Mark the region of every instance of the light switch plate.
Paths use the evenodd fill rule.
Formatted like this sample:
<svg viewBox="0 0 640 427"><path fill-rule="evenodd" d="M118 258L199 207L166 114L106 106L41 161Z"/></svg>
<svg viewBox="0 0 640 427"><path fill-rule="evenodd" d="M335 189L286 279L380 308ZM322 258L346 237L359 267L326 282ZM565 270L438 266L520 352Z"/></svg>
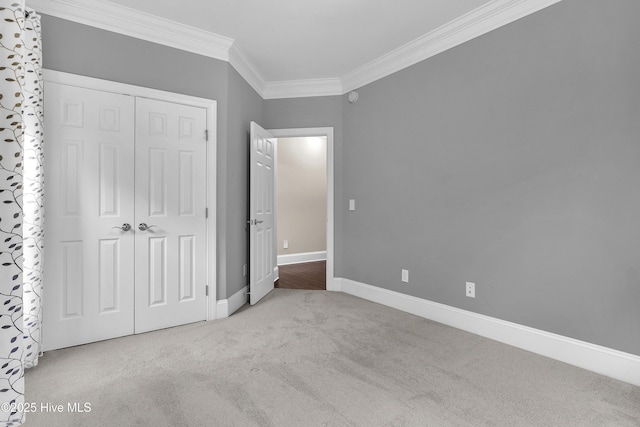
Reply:
<svg viewBox="0 0 640 427"><path fill-rule="evenodd" d="M350 199L349 202L349 210L351 211L355 211L355 199Z"/></svg>
<svg viewBox="0 0 640 427"><path fill-rule="evenodd" d="M404 269L402 269L401 272L401 278L402 282L408 283L409 281L409 274L408 270Z"/></svg>

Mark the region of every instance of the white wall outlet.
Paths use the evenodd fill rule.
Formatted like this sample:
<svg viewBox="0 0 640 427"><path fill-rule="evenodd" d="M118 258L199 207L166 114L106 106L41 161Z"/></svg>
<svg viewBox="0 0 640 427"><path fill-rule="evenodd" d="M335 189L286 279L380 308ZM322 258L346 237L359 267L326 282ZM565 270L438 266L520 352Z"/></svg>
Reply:
<svg viewBox="0 0 640 427"><path fill-rule="evenodd" d="M401 278L402 282L408 283L409 281L409 274L408 270L404 269L402 269L401 272Z"/></svg>
<svg viewBox="0 0 640 427"><path fill-rule="evenodd" d="M355 199L350 199L349 202L349 210L351 211L355 211Z"/></svg>
<svg viewBox="0 0 640 427"><path fill-rule="evenodd" d="M468 297L475 298L475 283L471 282L466 282L466 296Z"/></svg>
<svg viewBox="0 0 640 427"><path fill-rule="evenodd" d="M289 243L288 240L284 240L283 244L283 248L286 249L290 248L289 247Z"/></svg>
<svg viewBox="0 0 640 427"><path fill-rule="evenodd" d="M247 264L243 264L243 276L245 276L246 278L247 272Z"/></svg>

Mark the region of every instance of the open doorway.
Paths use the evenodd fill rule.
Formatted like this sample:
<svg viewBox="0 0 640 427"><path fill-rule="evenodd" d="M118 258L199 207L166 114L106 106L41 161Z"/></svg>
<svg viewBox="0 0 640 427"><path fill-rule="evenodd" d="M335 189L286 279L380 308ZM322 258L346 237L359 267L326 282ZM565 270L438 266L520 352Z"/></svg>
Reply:
<svg viewBox="0 0 640 427"><path fill-rule="evenodd" d="M274 251L278 259L275 277L285 279L288 273L308 275L313 278L314 283L310 289L320 289L333 290L333 243L334 239L333 196L333 128L270 129L269 131L277 139L276 174L276 235ZM325 285L317 282L319 276ZM283 274L279 275L282 268Z"/></svg>
<svg viewBox="0 0 640 427"><path fill-rule="evenodd" d="M277 229L277 261L279 272L276 287L291 289L326 290L326 269L327 187L327 136L306 136L308 137L277 138L276 183Z"/></svg>

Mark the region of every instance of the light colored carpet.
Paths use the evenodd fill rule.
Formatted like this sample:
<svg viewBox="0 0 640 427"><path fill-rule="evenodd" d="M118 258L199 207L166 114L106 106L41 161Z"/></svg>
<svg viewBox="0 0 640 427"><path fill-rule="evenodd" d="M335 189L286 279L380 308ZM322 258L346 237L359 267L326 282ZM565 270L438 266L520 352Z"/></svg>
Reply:
<svg viewBox="0 0 640 427"><path fill-rule="evenodd" d="M174 328L46 353L37 368L27 371L26 401L37 403L38 413L28 414L26 426L450 426L640 426L640 388L370 302L341 293L276 289L255 307L245 308L227 319ZM91 403L91 413L69 413L65 408L69 402ZM64 404L64 413L41 413L41 403Z"/></svg>

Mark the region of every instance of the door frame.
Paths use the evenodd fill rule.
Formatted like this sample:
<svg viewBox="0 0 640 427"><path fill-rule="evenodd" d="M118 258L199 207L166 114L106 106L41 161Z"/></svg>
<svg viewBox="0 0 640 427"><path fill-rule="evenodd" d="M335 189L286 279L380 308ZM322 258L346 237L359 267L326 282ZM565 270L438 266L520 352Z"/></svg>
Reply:
<svg viewBox="0 0 640 427"><path fill-rule="evenodd" d="M334 139L333 135L334 131L334 127L317 127L315 128L266 129L276 138L309 137L321 137L323 136L327 138L327 171L327 220L326 243L327 252L326 275L326 291L338 291L334 279L334 174ZM276 203L275 207L276 223L277 223L278 208ZM274 243L277 247L277 236ZM276 157L277 155L277 141L276 143ZM277 190L277 178L276 180L276 192ZM276 169L277 167L277 156L276 158ZM275 277L280 276L277 273ZM277 269L277 261L275 267Z"/></svg>
<svg viewBox="0 0 640 427"><path fill-rule="evenodd" d="M216 293L217 289L216 276L216 211L217 137L217 101L210 99L197 97L111 81L46 69L43 72L44 81L119 94L152 99L202 108L206 109L208 137L207 146L207 175L206 179L207 191L207 206L208 210L207 227L206 284L208 288L206 321L215 320L217 304Z"/></svg>

